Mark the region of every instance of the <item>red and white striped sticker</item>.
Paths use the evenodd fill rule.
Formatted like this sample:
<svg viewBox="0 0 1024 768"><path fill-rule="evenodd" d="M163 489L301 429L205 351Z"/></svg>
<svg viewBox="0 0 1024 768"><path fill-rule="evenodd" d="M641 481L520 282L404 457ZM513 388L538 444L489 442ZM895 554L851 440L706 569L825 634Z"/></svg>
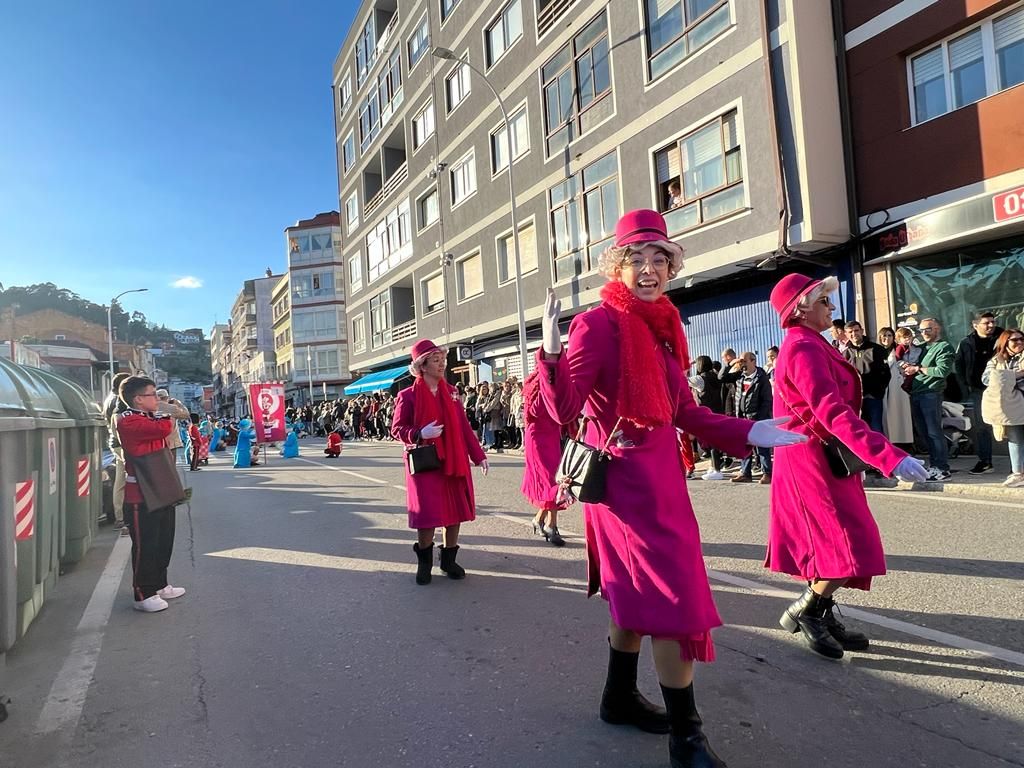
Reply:
<svg viewBox="0 0 1024 768"><path fill-rule="evenodd" d="M31 538L34 533L34 484L32 480L15 484L15 501L16 541L22 541Z"/></svg>
<svg viewBox="0 0 1024 768"><path fill-rule="evenodd" d="M78 460L77 465L77 493L79 497L87 497L90 492L90 469L88 456Z"/></svg>

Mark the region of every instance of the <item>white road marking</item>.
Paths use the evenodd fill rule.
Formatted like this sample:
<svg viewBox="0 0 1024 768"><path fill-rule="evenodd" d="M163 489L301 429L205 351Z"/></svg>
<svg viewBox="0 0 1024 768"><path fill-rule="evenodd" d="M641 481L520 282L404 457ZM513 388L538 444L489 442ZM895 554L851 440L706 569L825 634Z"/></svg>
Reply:
<svg viewBox="0 0 1024 768"><path fill-rule="evenodd" d="M107 625L124 570L130 559L131 543L129 537L118 537L75 632L75 637L70 651L53 683L36 725L36 733L42 735L63 731L68 739L73 735L82 712L100 653Z"/></svg>
<svg viewBox="0 0 1024 768"><path fill-rule="evenodd" d="M996 659L1018 666L1024 667L1024 653L1002 648L944 632L875 614L865 610L843 605L842 610L843 614L867 623L883 627L922 639ZM793 600L799 595L791 591L769 586L753 580L708 569L708 575L712 579L744 588L761 595Z"/></svg>
<svg viewBox="0 0 1024 768"><path fill-rule="evenodd" d="M340 467L327 465L320 462L300 457L296 457L301 461L321 467L330 469L344 473L366 481L381 484L388 484L386 480L377 479L351 470L347 470Z"/></svg>
<svg viewBox="0 0 1024 768"><path fill-rule="evenodd" d="M960 495L896 490L871 490L865 489L866 493L877 496L892 496L897 495L914 499L918 501L925 499L929 502L933 500L951 503L1009 508L1019 510L1024 506L1024 493L1019 503L979 498L968 498Z"/></svg>
<svg viewBox="0 0 1024 768"><path fill-rule="evenodd" d="M495 517L503 519L528 526L533 526L533 517L527 518L519 516L515 516L503 513L494 512L489 514L490 517ZM564 536L579 537L582 535L570 530L559 527L559 532Z"/></svg>

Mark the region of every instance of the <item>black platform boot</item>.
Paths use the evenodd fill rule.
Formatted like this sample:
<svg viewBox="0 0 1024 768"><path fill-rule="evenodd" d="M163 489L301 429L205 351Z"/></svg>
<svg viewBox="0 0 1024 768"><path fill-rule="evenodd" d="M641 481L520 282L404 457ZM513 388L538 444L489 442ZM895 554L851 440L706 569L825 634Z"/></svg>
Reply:
<svg viewBox="0 0 1024 768"><path fill-rule="evenodd" d="M667 708L670 725L669 755L671 768L728 768L711 748L702 729L702 721L696 709L692 682L688 687L682 689L661 687Z"/></svg>
<svg viewBox="0 0 1024 768"><path fill-rule="evenodd" d="M419 585L425 585L430 583L432 578L431 572L432 566L432 556L434 544L432 542L427 548L421 548L418 543L414 543L413 547L418 559L418 563L416 575L416 583Z"/></svg>
<svg viewBox="0 0 1024 768"><path fill-rule="evenodd" d="M665 710L646 699L638 690L636 685L639 654L615 650L609 643L609 659L606 683L600 706L600 718L607 723L619 725L633 725L641 730L649 733L664 734L669 732L669 721Z"/></svg>
<svg viewBox="0 0 1024 768"><path fill-rule="evenodd" d="M459 549L457 545L452 547L446 547L442 546L440 549L440 568L449 578L457 580L465 578L466 572L456 561L456 557Z"/></svg>
<svg viewBox="0 0 1024 768"><path fill-rule="evenodd" d="M811 650L823 656L834 659L843 658L843 648L831 634L825 617L827 608L826 598L820 596L809 586L801 596L788 607L780 619L780 626L793 633L801 632Z"/></svg>
<svg viewBox="0 0 1024 768"><path fill-rule="evenodd" d="M820 598L825 605L824 620L830 634L840 645L844 651L859 651L866 650L869 646L869 639L865 634L849 630L835 617L834 612L837 606L833 598Z"/></svg>

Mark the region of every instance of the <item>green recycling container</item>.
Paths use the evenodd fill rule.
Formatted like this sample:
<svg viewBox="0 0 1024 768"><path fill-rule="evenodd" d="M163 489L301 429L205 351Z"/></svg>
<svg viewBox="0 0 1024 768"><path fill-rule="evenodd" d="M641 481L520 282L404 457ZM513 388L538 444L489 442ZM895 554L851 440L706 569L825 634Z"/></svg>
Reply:
<svg viewBox="0 0 1024 768"><path fill-rule="evenodd" d="M100 406L76 383L56 374L36 369L30 369L44 380L60 399L66 413L74 419L75 427L64 431L61 484L64 497L64 522L61 552L61 562L68 565L77 562L85 555L96 535L102 504L101 453L104 425Z"/></svg>
<svg viewBox="0 0 1024 768"><path fill-rule="evenodd" d="M19 568L19 598L18 615L19 633L23 634L40 609L46 596L55 587L59 574L59 564L63 532L64 496L60 489L62 442L66 430L74 425L74 420L69 418L58 396L41 377L38 370L17 365L0 358L0 369L8 374L18 390L29 413L35 420L35 429L30 433L29 452L34 498L34 533L29 543L35 548L35 569L30 595L26 595L24 580L29 577ZM20 564L25 541L16 544Z"/></svg>
<svg viewBox="0 0 1024 768"><path fill-rule="evenodd" d="M0 656L12 647L18 636L18 607L22 594L27 600L32 598L35 569L35 548L29 531L34 510L33 476L30 458L31 437L37 421L31 416L18 388L6 370L0 368ZM19 590L19 581L24 581L24 590Z"/></svg>

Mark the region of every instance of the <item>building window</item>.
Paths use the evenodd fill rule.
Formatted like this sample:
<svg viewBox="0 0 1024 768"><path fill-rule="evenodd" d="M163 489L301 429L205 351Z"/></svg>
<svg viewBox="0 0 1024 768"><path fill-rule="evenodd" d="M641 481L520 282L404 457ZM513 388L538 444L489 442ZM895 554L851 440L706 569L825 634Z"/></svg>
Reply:
<svg viewBox="0 0 1024 768"><path fill-rule="evenodd" d="M356 63L357 85L361 87L376 57L376 43L375 14L371 13L360 33L356 43Z"/></svg>
<svg viewBox="0 0 1024 768"><path fill-rule="evenodd" d="M365 324L364 315L360 315L353 318L352 323L352 338L353 350L356 354L365 352L366 347Z"/></svg>
<svg viewBox="0 0 1024 768"><path fill-rule="evenodd" d="M358 225L359 221L358 196L358 192L353 192L345 202L345 216L349 234L351 234L354 228Z"/></svg>
<svg viewBox="0 0 1024 768"><path fill-rule="evenodd" d="M655 153L655 162L659 194L659 210L663 212L670 232L677 232L693 228L743 209L745 198L742 157L737 128L737 112L734 110L714 120Z"/></svg>
<svg viewBox="0 0 1024 768"><path fill-rule="evenodd" d="M313 298L323 298L335 296L334 279L334 271L329 271L293 274L291 279L293 300L297 299L302 300Z"/></svg>
<svg viewBox="0 0 1024 768"><path fill-rule="evenodd" d="M512 159L517 159L526 153L529 149L529 132L526 107L525 105L510 116L510 120L513 146ZM509 162L508 139L508 134L503 123L500 128L490 134L490 139L492 166L492 174L496 174L508 166Z"/></svg>
<svg viewBox="0 0 1024 768"><path fill-rule="evenodd" d="M581 173L550 189L550 199L556 282L595 270L600 253L611 243L615 225L619 216L617 162L616 154L612 152L583 169Z"/></svg>
<svg viewBox="0 0 1024 768"><path fill-rule="evenodd" d="M458 300L463 301L479 295L483 293L483 286L482 265L480 253L478 252L459 260L456 264L457 286Z"/></svg>
<svg viewBox="0 0 1024 768"><path fill-rule="evenodd" d="M311 235L310 240L311 245L310 254L310 260L317 263L322 262L332 261L334 257L332 239L330 233L323 233Z"/></svg>
<svg viewBox="0 0 1024 768"><path fill-rule="evenodd" d="M347 71L339 87L339 117L344 115L351 105L351 83Z"/></svg>
<svg viewBox="0 0 1024 768"><path fill-rule="evenodd" d="M449 114L460 104L464 101L471 91L470 74L470 69L463 65L459 65L445 78L446 109Z"/></svg>
<svg viewBox="0 0 1024 768"><path fill-rule="evenodd" d="M412 122L413 136L413 145L414 149L419 148L428 138L434 134L435 128L435 121L433 100L431 99L424 106L413 118Z"/></svg>
<svg viewBox="0 0 1024 768"><path fill-rule="evenodd" d="M522 37L522 19L521 0L512 0L501 12L498 17L485 31L485 50L487 67L493 66L516 41Z"/></svg>
<svg viewBox="0 0 1024 768"><path fill-rule="evenodd" d="M400 47L396 47L391 54L386 69L378 76L378 90L381 113L381 125L386 124L394 112L401 104L403 100Z"/></svg>
<svg viewBox="0 0 1024 768"><path fill-rule="evenodd" d="M385 215L366 237L366 245L368 261L368 277L370 281L376 279L412 255L409 201L404 201Z"/></svg>
<svg viewBox="0 0 1024 768"><path fill-rule="evenodd" d="M339 375L338 358L337 350L333 349L322 350L318 349L307 349L305 354L297 354L295 358L295 372L296 378L308 379L311 373L313 378ZM307 373L307 366L312 366L312 371Z"/></svg>
<svg viewBox="0 0 1024 768"><path fill-rule="evenodd" d="M364 151L379 131L381 126L380 112L379 85L374 81L360 106L359 115L360 147Z"/></svg>
<svg viewBox="0 0 1024 768"><path fill-rule="evenodd" d="M909 71L912 113L917 124L978 101L988 96L1024 82L1024 6L1013 11L985 21L969 30L947 39L927 50L909 58Z"/></svg>
<svg viewBox="0 0 1024 768"><path fill-rule="evenodd" d="M564 148L573 140L611 115L613 106L611 96L611 73L609 59L609 42L606 17L604 12L591 22L551 59L542 68L547 153L551 155Z"/></svg>
<svg viewBox="0 0 1024 768"><path fill-rule="evenodd" d="M293 314L292 327L295 342L338 337L337 312L333 309Z"/></svg>
<svg viewBox="0 0 1024 768"><path fill-rule="evenodd" d="M455 164L450 169L451 198L453 209L476 191L475 153L471 153Z"/></svg>
<svg viewBox="0 0 1024 768"><path fill-rule="evenodd" d="M370 299L371 348L377 348L391 342L391 330L390 295L389 291L385 291Z"/></svg>
<svg viewBox="0 0 1024 768"><path fill-rule="evenodd" d="M346 173L354 166L356 157L355 155L354 134L350 131L344 140L343 145L343 172Z"/></svg>
<svg viewBox="0 0 1024 768"><path fill-rule="evenodd" d="M429 47L429 34L428 19L425 15L413 34L408 41L407 45L408 51L409 70L411 70L427 52Z"/></svg>
<svg viewBox="0 0 1024 768"><path fill-rule="evenodd" d="M444 280L443 273L439 272L426 279L421 282L422 296L423 316L444 309L445 299Z"/></svg>
<svg viewBox="0 0 1024 768"><path fill-rule="evenodd" d="M460 0L440 0L441 17L444 22L458 4Z"/></svg>
<svg viewBox="0 0 1024 768"><path fill-rule="evenodd" d="M435 188L417 200L417 220L418 230L422 230L439 219L439 215L438 196L437 189Z"/></svg>
<svg viewBox="0 0 1024 768"><path fill-rule="evenodd" d="M361 254L357 254L348 260L348 275L350 291L354 292L360 290L363 284L362 275L362 263Z"/></svg>
<svg viewBox="0 0 1024 768"><path fill-rule="evenodd" d="M519 251L521 276L536 271L538 266L535 226L531 223L519 228ZM511 232L497 239L498 282L504 283L515 278L514 243Z"/></svg>
<svg viewBox="0 0 1024 768"><path fill-rule="evenodd" d="M656 79L683 60L712 41L730 25L729 0L645 0L645 6L649 78Z"/></svg>

